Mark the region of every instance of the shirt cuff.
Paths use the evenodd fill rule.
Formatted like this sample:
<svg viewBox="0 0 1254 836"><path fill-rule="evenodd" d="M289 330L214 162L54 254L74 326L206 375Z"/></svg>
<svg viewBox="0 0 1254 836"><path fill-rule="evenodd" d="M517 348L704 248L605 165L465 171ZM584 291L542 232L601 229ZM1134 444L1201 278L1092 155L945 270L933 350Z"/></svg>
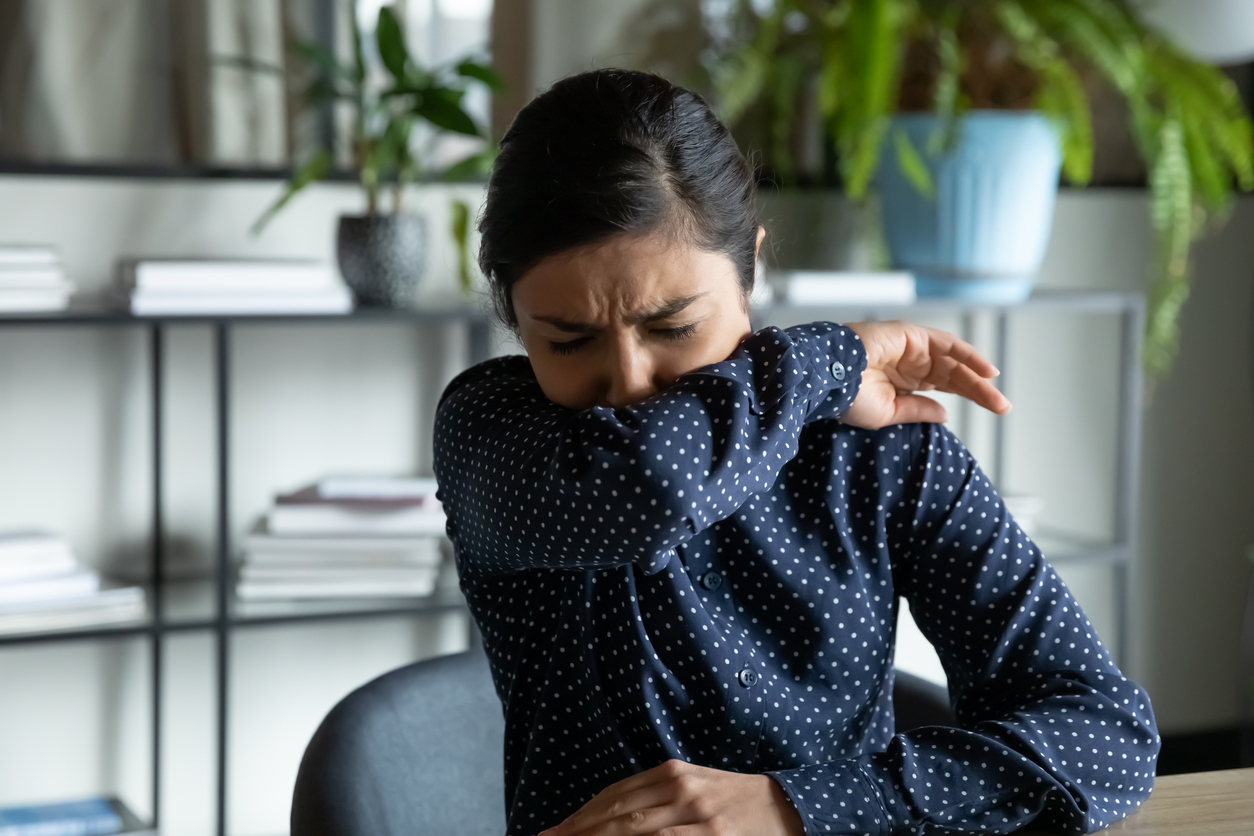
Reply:
<svg viewBox="0 0 1254 836"><path fill-rule="evenodd" d="M807 836L820 836L824 834L890 834L894 825L875 782L863 771L855 759L828 763L766 773L781 785L801 817Z"/></svg>
<svg viewBox="0 0 1254 836"><path fill-rule="evenodd" d="M858 394L867 361L866 354L860 338L854 331L846 326L836 326L826 336L827 346L811 364L811 376L822 393L819 397L814 398L805 422L825 419L840 418L848 411Z"/></svg>

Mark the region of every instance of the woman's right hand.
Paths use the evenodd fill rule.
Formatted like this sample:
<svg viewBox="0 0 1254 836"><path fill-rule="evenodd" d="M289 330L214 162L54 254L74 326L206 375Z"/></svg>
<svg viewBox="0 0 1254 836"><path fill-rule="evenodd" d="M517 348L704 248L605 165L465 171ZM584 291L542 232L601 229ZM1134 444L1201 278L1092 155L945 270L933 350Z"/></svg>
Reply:
<svg viewBox="0 0 1254 836"><path fill-rule="evenodd" d="M842 418L846 424L874 430L892 424L918 422L944 422L947 416L943 406L931 398L913 393L932 390L952 393L964 397L997 414L1009 413L1012 405L990 380L1001 373L967 342L948 332L900 321L851 323L846 325L861 338L867 357L867 364L856 399Z"/></svg>

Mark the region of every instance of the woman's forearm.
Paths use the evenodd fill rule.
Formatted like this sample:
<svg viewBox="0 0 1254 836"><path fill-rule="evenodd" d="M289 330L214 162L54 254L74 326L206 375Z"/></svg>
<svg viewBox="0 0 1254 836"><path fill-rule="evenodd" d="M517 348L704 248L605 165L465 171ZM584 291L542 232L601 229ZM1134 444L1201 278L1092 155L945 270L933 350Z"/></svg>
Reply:
<svg viewBox="0 0 1254 836"><path fill-rule="evenodd" d="M626 408L570 410L547 401L518 358L486 364L450 384L436 415L435 468L459 556L480 571L497 573L536 568L587 569L635 563L652 572L666 565L674 548L740 507L751 494L768 489L783 466L796 455L798 435L809 416L841 414L856 396L865 358L858 336L840 325L819 323L782 330L771 327L749 337L729 360L691 372L654 398Z"/></svg>

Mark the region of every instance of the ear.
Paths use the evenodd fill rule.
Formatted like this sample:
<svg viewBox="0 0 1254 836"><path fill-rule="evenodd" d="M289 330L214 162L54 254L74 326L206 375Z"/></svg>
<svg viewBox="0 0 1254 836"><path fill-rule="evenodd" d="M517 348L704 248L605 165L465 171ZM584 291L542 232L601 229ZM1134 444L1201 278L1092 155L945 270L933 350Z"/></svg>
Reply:
<svg viewBox="0 0 1254 836"><path fill-rule="evenodd" d="M759 225L758 228L755 247L755 261L760 257L760 251L762 243L766 235L766 231L763 226Z"/></svg>

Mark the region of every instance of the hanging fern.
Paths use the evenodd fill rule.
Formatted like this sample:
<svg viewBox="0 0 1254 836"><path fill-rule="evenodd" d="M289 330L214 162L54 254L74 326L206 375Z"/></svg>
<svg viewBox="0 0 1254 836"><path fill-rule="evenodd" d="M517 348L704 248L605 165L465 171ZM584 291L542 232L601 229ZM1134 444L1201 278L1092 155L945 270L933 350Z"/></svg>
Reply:
<svg viewBox="0 0 1254 836"><path fill-rule="evenodd" d="M734 124L756 107L766 114L776 175L786 184L794 179L793 132L813 79L824 128L836 151L845 188L856 199L864 195L887 144L909 180L926 193L932 186L926 167L907 137L887 134L891 118L897 110L926 108L938 114L942 127L926 150L932 154L952 144L955 119L969 108L1038 109L1059 129L1065 178L1077 186L1090 182L1095 142L1083 77L1096 73L1126 100L1132 134L1149 172L1152 222L1159 242L1158 277L1150 293L1144 360L1152 374L1166 374L1178 349L1178 315L1188 295L1190 248L1211 220L1228 214L1235 190L1254 191L1254 128L1233 83L1217 69L1193 60L1159 34L1142 25L1125 0L776 0L772 3L737 0L732 29L742 37L713 54L712 71L725 119Z"/></svg>

